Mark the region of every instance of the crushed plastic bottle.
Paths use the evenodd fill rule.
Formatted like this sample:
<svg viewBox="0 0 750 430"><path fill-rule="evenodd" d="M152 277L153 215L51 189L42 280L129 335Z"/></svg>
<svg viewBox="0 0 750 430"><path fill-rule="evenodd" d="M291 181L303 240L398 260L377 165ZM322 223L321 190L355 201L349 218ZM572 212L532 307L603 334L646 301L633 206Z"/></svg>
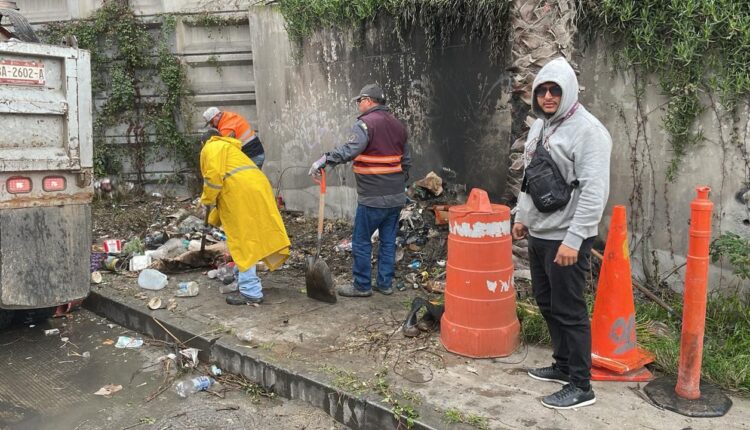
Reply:
<svg viewBox="0 0 750 430"><path fill-rule="evenodd" d="M219 287L220 294L227 294L235 292L239 291L238 290L238 283L236 282L231 282L233 283L225 284Z"/></svg>
<svg viewBox="0 0 750 430"><path fill-rule="evenodd" d="M207 272L207 276L211 279L217 279L221 281L226 285L231 284L234 280L234 270L233 265L227 264L220 266L216 269L210 270Z"/></svg>
<svg viewBox="0 0 750 430"><path fill-rule="evenodd" d="M180 382L176 385L175 389L178 395L183 398L186 398L190 395L199 391L205 391L209 388L216 382L213 378L206 376L201 376L192 379L184 380Z"/></svg>
<svg viewBox="0 0 750 430"><path fill-rule="evenodd" d="M179 283L178 288L174 296L181 297L193 297L199 295L199 287L197 283L193 281L188 282L183 282Z"/></svg>
<svg viewBox="0 0 750 430"><path fill-rule="evenodd" d="M157 270L153 269L145 269L140 272L138 279L138 283L140 287L145 289L152 290L160 290L167 286L168 282L167 276Z"/></svg>

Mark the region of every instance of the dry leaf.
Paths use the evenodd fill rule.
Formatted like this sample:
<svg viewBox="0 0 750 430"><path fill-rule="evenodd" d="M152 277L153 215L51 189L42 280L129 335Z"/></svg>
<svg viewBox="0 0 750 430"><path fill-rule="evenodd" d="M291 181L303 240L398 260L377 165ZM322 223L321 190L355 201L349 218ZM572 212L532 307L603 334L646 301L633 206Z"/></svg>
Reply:
<svg viewBox="0 0 750 430"><path fill-rule="evenodd" d="M114 340L110 339L105 339L107 340L103 341L103 345L112 345L114 344Z"/></svg>
<svg viewBox="0 0 750 430"><path fill-rule="evenodd" d="M93 394L98 395L109 397L113 394L122 390L122 385L117 385L109 384L102 387L96 392Z"/></svg>

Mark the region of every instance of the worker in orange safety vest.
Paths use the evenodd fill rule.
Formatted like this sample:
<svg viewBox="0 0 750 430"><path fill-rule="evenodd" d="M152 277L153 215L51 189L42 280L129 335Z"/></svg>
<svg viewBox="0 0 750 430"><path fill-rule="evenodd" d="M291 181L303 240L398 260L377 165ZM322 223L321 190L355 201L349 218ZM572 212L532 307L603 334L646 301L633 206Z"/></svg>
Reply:
<svg viewBox="0 0 750 430"><path fill-rule="evenodd" d="M221 135L225 137L232 137L239 140L242 144L242 151L255 163L258 168L262 168L265 158L264 148L257 134L248 121L238 113L227 111L222 111L216 107L209 107L203 114L203 118L206 120L207 124L218 130Z"/></svg>

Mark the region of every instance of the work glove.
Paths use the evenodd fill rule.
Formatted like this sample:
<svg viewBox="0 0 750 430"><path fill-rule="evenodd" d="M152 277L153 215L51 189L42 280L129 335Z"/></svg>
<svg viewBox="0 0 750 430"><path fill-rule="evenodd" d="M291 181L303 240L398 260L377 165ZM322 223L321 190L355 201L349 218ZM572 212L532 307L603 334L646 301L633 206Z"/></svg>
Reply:
<svg viewBox="0 0 750 430"><path fill-rule="evenodd" d="M320 170L325 168L327 159L326 155L324 154L317 160L313 163L308 173L308 175L313 176L319 176L320 174Z"/></svg>

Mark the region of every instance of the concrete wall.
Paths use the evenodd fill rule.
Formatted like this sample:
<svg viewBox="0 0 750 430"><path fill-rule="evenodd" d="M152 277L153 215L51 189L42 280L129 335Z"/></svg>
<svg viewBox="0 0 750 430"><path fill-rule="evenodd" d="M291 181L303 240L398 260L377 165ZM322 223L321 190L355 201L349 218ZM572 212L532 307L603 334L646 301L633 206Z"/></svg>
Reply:
<svg viewBox="0 0 750 430"><path fill-rule="evenodd" d="M636 271L642 271L641 264L652 274L666 275L684 262L687 251L690 214L690 202L696 197L695 186L706 185L712 187L711 198L714 204L712 233L714 238L725 232L733 232L750 239L750 208L745 200L737 197L748 190L749 161L750 105L739 106L739 142L732 143L730 136L732 124L728 114L707 95L704 102L707 108L697 122L696 129L704 133L705 141L697 147L690 149L681 164L675 182L666 180L666 172L672 157L668 136L661 126L667 99L663 96L654 77L638 77L631 73L616 72L604 47L609 46L602 40L582 52L578 59L580 70L579 80L585 89L581 94L581 101L601 119L612 135L613 145L610 198L606 214L610 214L613 205L625 205L628 209L631 237L630 244ZM732 276L730 267L719 264L711 267L711 288L738 287L741 282ZM647 82L642 104L637 103L634 86L636 77ZM669 284L679 291L683 287L684 268L668 279ZM602 224L605 232L609 220L606 216Z"/></svg>
<svg viewBox="0 0 750 430"><path fill-rule="evenodd" d="M343 142L357 112L349 100L363 84L374 80L385 87L392 109L408 124L415 156L414 178L445 166L458 172L457 182L488 189L496 199L505 188L512 122L509 101L511 90L506 60L495 66L488 63L486 52L477 44L459 43L435 52L428 60L421 37L411 34L403 44L398 42L391 23L378 20L361 32L327 30L314 33L300 48L289 42L281 15L273 7L254 7L250 13L251 43L254 49L259 128L265 142L269 161L264 169L276 186L279 182L288 207L313 212L317 206L317 190L305 173L310 163L322 153ZM685 261L691 200L695 197L695 185L711 185L715 211L714 237L727 230L750 237L750 212L746 203L735 198L748 184L748 106L741 107L740 145L729 143L729 122L708 108L697 125L706 136L706 142L688 153L676 181L669 183L664 176L672 154L661 124L665 101L656 82L649 81L644 102L639 106L634 95L634 75L616 72L600 43L572 55L580 71L581 101L606 124L614 139L610 199L600 231L605 238L612 206L623 203L628 209L634 270L637 274L666 275ZM331 172L327 215L351 216L357 201L349 166L340 166ZM711 288L741 285L732 275L730 268L712 265ZM676 290L681 288L684 268L667 279Z"/></svg>
<svg viewBox="0 0 750 430"><path fill-rule="evenodd" d="M255 93L249 28L247 24L247 11L251 0L130 0L129 4L137 15L141 16L155 35L160 31L160 15L171 14L176 17L177 23L171 46L172 50L185 65L188 85L194 95L186 99L181 124L184 130L194 132L204 125L200 114L210 105L241 113L255 126L256 122ZM52 22L80 19L88 17L102 4L102 0L18 0L20 10L37 29ZM171 185L164 181L185 168L167 149L154 147L150 142L150 149L146 169L147 190L152 191L183 194L187 192L186 183ZM127 126L117 126L105 131L107 144L114 148L127 144ZM128 157L123 157L123 180L136 180L135 169ZM212 20L204 19L206 15L230 21L216 25L206 25ZM95 95L95 105L100 106L106 101L106 93ZM158 98L153 89L146 88L142 95L147 98ZM196 176L191 172L180 175L184 179ZM148 134L147 140L153 143L154 135Z"/></svg>
<svg viewBox="0 0 750 430"><path fill-rule="evenodd" d="M503 193L510 138L509 76L505 69L507 64L491 65L482 46L460 42L427 55L420 34L405 35L403 43L399 42L392 23L380 20L363 31L321 31L314 34L300 49L289 42L282 17L273 6L251 8L250 20L260 131L267 153L267 163L263 169L275 185L279 183L289 208L313 211L317 206L317 188L306 174L310 164L323 153L344 142L358 113L351 100L365 83L376 82L383 86L390 107L407 125L415 163L411 173L412 181L433 170L445 177L442 167L456 171L455 182L485 188L496 197ZM340 166L329 173L328 215L351 216L356 206L353 176L348 166Z"/></svg>

